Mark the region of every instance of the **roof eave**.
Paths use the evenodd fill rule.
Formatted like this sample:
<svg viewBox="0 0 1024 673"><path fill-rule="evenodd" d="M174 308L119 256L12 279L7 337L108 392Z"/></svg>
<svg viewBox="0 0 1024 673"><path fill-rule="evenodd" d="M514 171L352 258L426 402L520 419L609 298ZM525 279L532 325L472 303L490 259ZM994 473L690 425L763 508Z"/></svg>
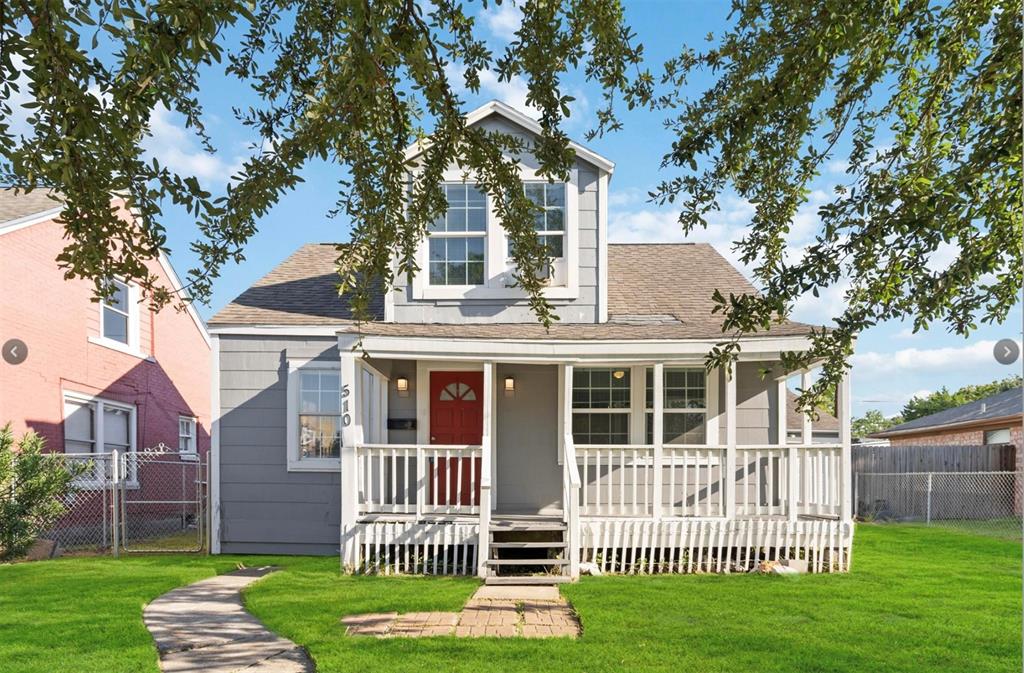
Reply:
<svg viewBox="0 0 1024 673"><path fill-rule="evenodd" d="M923 434L928 434L953 429L960 429L985 426L1015 420L1024 420L1024 412L1018 412L1013 414L942 424L903 429L891 429L867 435L872 438L887 438Z"/></svg>
<svg viewBox="0 0 1024 673"><path fill-rule="evenodd" d="M543 130L539 123L530 117L506 104L496 100L492 100L469 113L465 117L466 125L470 126L493 114L498 114L538 135L542 134ZM577 157L595 166L609 175L614 173L615 163L590 149L573 141L569 141L568 145L575 152ZM405 159L409 162L431 146L430 138L426 138L410 145L405 151Z"/></svg>

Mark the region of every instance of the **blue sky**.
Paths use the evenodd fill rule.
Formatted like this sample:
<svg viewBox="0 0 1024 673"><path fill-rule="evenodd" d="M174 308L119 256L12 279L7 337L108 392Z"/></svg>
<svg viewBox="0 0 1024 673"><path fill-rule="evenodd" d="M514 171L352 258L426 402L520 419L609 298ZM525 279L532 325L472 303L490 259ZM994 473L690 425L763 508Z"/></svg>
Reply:
<svg viewBox="0 0 1024 673"><path fill-rule="evenodd" d="M1019 304L1004 326L983 326L967 340L948 334L940 324L913 336L907 323L882 324L860 335L853 373L855 415L874 407L893 414L913 395L948 387L985 382L1020 372L1020 365L1000 366L992 357L993 342L1004 337L1020 339L1022 316ZM348 238L349 222L326 217L336 198L339 168L319 163L304 170L305 183L284 198L261 223L259 233L250 241L244 263L227 267L217 281L211 305L198 307L204 318L212 315L301 244L313 241L343 241ZM612 241L684 241L672 210L646 203L646 193L660 181L659 162L671 139L661 126L661 114L643 111L624 115L625 130L588 144L595 150L617 163L609 200L609 228ZM158 110L149 151L175 170L193 173L215 188L247 154L252 137L232 117L230 107L251 96L245 88L213 71L204 78L200 101L206 106L208 127L219 150L217 156L206 156L176 116ZM650 2L628 3L627 18L644 44L651 69L678 52L683 43L700 46L708 32L719 33L725 28L729 5L724 2ZM730 243L740 236L752 213L749 204L727 196L708 229L684 240L711 242L725 256L734 259ZM796 251L812 238L817 226L816 207L827 200L832 186L843 177L841 161L835 161L819 180L810 203L799 214L789 243ZM575 76L566 78L566 91L578 98L565 130L579 141L595 121L593 113L600 93ZM181 274L196 263L187 246L198 232L184 215L173 214L169 222L169 244L174 265ZM509 5L482 13L479 27L497 49L509 40L518 25L518 12ZM525 93L524 82L501 83L484 72L480 95L465 95L468 111L492 97L523 108ZM794 318L821 325L842 309L842 289L837 287L817 299L809 297L798 304ZM949 263L956 250L950 246L932 261L938 266ZM710 81L695 79L692 84L695 95Z"/></svg>

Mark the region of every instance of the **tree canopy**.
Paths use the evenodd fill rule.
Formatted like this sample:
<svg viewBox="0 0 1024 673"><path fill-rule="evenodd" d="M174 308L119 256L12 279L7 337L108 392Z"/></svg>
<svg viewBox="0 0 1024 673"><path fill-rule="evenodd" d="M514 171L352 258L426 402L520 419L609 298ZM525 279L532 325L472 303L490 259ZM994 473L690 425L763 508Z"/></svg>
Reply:
<svg viewBox="0 0 1024 673"><path fill-rule="evenodd" d="M879 410L872 409L865 412L863 416L853 419L851 423L851 433L853 438L861 438L866 437L874 433L883 431L904 421L903 417L899 415L887 417Z"/></svg>
<svg viewBox="0 0 1024 673"><path fill-rule="evenodd" d="M911 398L904 406L901 414L904 421L908 421L985 398L1007 390L1020 389L1022 385L1022 376L1013 376L985 384L967 385L951 393L945 386L929 395Z"/></svg>
<svg viewBox="0 0 1024 673"><path fill-rule="evenodd" d="M621 129L616 106L652 106L662 111L675 138L663 157L664 178L651 199L677 207L684 232L703 226L726 193L754 203L755 215L737 248L763 292L756 296L716 296L726 329L708 364L729 364L739 348L738 337L767 330L790 314L797 297L836 286L844 287L845 305L833 328L816 330L810 350L784 357L792 369L823 361L823 376L802 397L821 396L846 370L856 334L886 319L909 317L917 330L939 323L966 337L981 322L1001 322L1018 299L1022 283L1020 10L1008 0L893 0L734 0L729 29L700 48L686 44L655 81L618 0L526 0L516 38L496 54L479 36L470 3L462 0L334 2L211 0L25 0L0 9L0 181L26 188L51 187L63 195L68 246L58 259L69 276L92 278L101 294L113 275L137 281L158 305L174 300L144 265L166 245L163 209L168 202L188 209L199 225L199 266L188 273L188 292L202 302L226 263L240 259L263 214L300 181L300 169L312 160L327 160L345 169L337 206L352 221L352 244L338 263L341 289L354 290L353 310L365 318L370 288L418 270L414 251L445 206L439 177L455 161L488 191L511 239L520 284L542 324L558 319L537 276L548 255L532 227L532 204L522 193L513 159L529 149L552 179L565 176L573 157L561 127L572 100L562 83L566 72L579 71L604 96L593 135ZM143 147L156 105L177 111L205 142L200 75L214 66L250 85L257 101L235 111L258 142L224 195L145 156ZM452 72L474 93L484 69L525 80L544 134L530 149L510 135L466 127ZM846 179L818 214L822 224L816 242L803 250L787 250L787 232L826 161L846 160ZM9 124L13 96L29 96L30 133L17 137ZM109 208L110 193L123 194L139 218L126 223ZM430 137L426 150L412 166L403 154L408 143ZM715 82L701 93L688 84L697 70L710 70ZM953 262L935 267L941 248L955 246Z"/></svg>

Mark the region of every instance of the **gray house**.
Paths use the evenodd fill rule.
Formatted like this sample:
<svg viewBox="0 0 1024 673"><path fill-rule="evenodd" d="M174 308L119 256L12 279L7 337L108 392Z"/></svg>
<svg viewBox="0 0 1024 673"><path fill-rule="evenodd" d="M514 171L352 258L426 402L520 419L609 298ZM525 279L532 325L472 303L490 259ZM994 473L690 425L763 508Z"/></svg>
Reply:
<svg viewBox="0 0 1024 673"><path fill-rule="evenodd" d="M811 421L792 437L786 380L811 373L781 371L779 353L806 348L810 326L789 321L742 340L742 354L731 372L704 369L703 357L723 337L719 316L712 314L711 292L752 293L751 284L710 246L699 244L618 245L607 242L607 203L613 163L580 145L573 145L577 161L566 184L537 179L531 159L520 159L524 188L545 215L537 227L554 254L547 292L562 320L548 330L537 324L520 289L513 286L504 233L485 195L454 166L445 184L449 208L421 247L421 275L374 301L375 320L357 325L335 290L334 261L345 247L315 243L299 249L209 321L216 352L212 483L214 552L339 554L344 568L354 571L478 574L489 582L529 582L538 571L568 581L582 572L730 572L767 559L804 559L817 571L846 570L852 533L849 487L849 383L841 385L837 442L815 441ZM468 115L467 122L532 138L540 129L532 119L494 101Z"/></svg>

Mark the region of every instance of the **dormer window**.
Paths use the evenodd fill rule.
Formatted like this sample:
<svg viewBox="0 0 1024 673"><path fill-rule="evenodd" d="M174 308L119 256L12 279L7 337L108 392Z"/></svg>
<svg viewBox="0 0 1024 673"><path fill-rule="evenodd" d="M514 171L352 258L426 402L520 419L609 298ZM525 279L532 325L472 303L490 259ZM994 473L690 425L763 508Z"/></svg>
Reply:
<svg viewBox="0 0 1024 673"><path fill-rule="evenodd" d="M511 253L510 240L488 194L474 182L465 180L465 170L457 166L444 171L442 187L447 201L447 212L428 225L428 235L418 252L419 272L412 279L412 300L486 300L519 301L525 297L524 291L517 283L518 270ZM548 247L549 263L537 273L544 281L544 294L551 299L575 299L579 297L580 200L581 194L578 172L573 169L567 182L551 182L523 164L521 182L525 195L538 206L533 225L541 242ZM585 240L591 246L597 245L599 224L596 202L586 205L585 223L589 231ZM596 196L596 184L592 183L583 189Z"/></svg>
<svg viewBox="0 0 1024 673"><path fill-rule="evenodd" d="M485 269L487 226L488 215L486 197L473 183L444 184L448 206L447 213L430 224L429 253L429 281L432 286L472 286L485 284Z"/></svg>
<svg viewBox="0 0 1024 673"><path fill-rule="evenodd" d="M565 197L566 187L564 183L528 182L523 184L526 196L542 210L535 213L534 228L538 234L541 243L548 247L550 255L554 258L564 258L565 221Z"/></svg>

